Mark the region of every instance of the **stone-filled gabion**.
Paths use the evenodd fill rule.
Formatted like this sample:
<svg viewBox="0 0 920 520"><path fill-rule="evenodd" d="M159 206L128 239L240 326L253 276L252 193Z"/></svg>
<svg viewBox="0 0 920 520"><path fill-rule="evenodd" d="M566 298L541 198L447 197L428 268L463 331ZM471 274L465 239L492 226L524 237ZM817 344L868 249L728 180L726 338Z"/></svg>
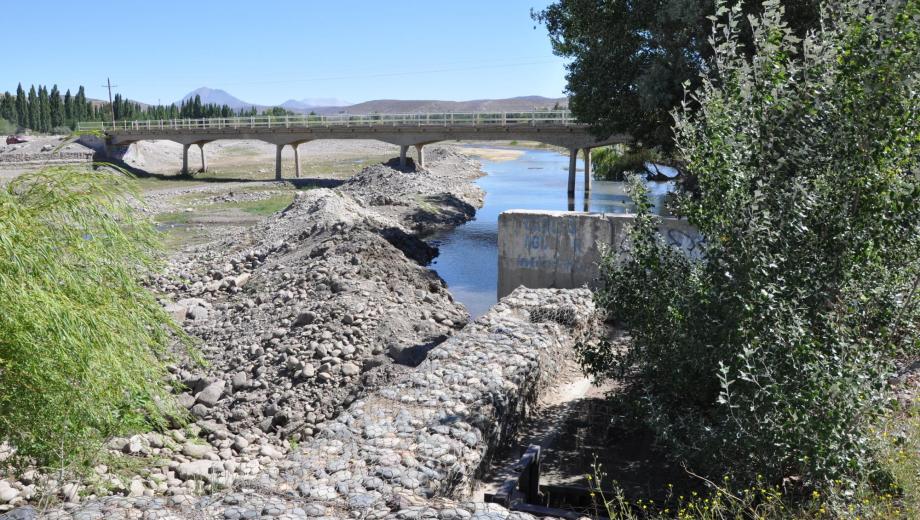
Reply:
<svg viewBox="0 0 920 520"><path fill-rule="evenodd" d="M351 404L346 411L279 463L280 472L234 482L230 488L199 497L184 495L165 497L112 497L65 509L43 512L42 517L56 519L135 518L139 519L256 518L526 519L531 515L513 513L494 505L461 501L489 453L507 439L527 407L550 382L565 352L594 332L594 308L589 290L518 289L493 307L490 312L431 351L423 363L394 382ZM19 508L6 518L38 518L37 509Z"/></svg>

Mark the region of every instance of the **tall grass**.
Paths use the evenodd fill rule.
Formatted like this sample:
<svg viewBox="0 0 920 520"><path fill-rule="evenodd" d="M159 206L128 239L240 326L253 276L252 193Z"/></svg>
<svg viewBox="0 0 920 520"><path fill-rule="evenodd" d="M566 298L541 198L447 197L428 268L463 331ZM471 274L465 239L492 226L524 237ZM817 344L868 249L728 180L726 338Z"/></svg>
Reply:
<svg viewBox="0 0 920 520"><path fill-rule="evenodd" d="M66 167L52 167L19 177L0 190L0 440L9 442L16 450L14 462L61 466L88 460L108 436L129 430L163 425L169 415L179 413L164 383L166 348L173 333L179 331L140 280L152 269L156 243L152 225L136 218L126 201L132 190L130 178L117 174Z"/></svg>

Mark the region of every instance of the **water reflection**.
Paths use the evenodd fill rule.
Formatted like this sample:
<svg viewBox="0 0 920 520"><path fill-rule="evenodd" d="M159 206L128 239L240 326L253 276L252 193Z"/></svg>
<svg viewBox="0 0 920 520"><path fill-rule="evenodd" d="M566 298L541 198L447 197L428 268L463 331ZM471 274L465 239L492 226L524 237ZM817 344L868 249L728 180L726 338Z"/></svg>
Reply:
<svg viewBox="0 0 920 520"><path fill-rule="evenodd" d="M509 209L570 210L616 213L630 212L633 208L623 182L593 181L591 193L583 195L583 162L578 160L579 173L576 177L576 196L570 199L567 194L568 157L553 151L527 150L517 159L509 161L494 161L482 160L483 169L488 175L476 181L486 193L484 206L478 211L475 219L448 232L433 237L432 242L440 248L440 255L432 262L432 266L447 283L456 300L464 304L474 318L483 315L496 300L497 282L497 220L500 213ZM671 188L670 183L648 183L651 199L660 212L664 196Z"/></svg>

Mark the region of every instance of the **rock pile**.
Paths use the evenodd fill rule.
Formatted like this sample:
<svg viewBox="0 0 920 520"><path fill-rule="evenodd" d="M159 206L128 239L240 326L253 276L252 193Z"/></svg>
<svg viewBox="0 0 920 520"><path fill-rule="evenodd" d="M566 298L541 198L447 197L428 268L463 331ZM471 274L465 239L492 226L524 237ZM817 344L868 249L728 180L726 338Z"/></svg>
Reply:
<svg viewBox="0 0 920 520"><path fill-rule="evenodd" d="M486 315L431 351L426 361L389 384L355 402L335 420L324 423L320 432L273 466L255 476L230 482L222 480L218 463L209 459L176 465L175 474L190 474L209 490L225 485L231 489L197 497L190 493L161 498L110 497L78 507L50 512L46 518L307 518L480 519L533 518L492 505L460 501L484 460L503 442L528 405L551 380L560 360L576 343L594 332L593 305L588 290L518 290L498 304Z"/></svg>
<svg viewBox="0 0 920 520"><path fill-rule="evenodd" d="M483 194L469 182L479 174L475 164L453 151L433 152L429 170L400 172L384 166L369 167L339 188L302 191L288 209L249 229L229 231L217 241L173 256L167 274L150 281L163 295L163 305L198 342L205 366L185 357L169 369L178 386L177 397L196 421L185 428L112 439L109 450L161 462L129 476L100 464L93 478L75 483L32 472L14 481L0 480L0 512L13 508L14 518L32 518L37 510L23 506L50 489L65 503L50 518L229 518L330 516L467 518L477 512L501 510L440 499L463 494L483 459L517 420L553 369L556 357L583 333L591 311L590 297L583 291L518 291L470 327L465 309L453 300L439 276L424 267L434 251L417 236L470 217Z"/></svg>
<svg viewBox="0 0 920 520"><path fill-rule="evenodd" d="M169 273L155 283L174 304L168 307L176 316L185 316L185 329L202 342L198 348L209 363L204 369L187 362L173 373L188 389L178 397L196 417L224 425L234 434L259 432L283 439L310 436L318 424L336 416L349 402L395 370L387 356L411 364L413 353L422 353L466 323L469 315L453 300L438 276L410 258L430 255L428 246L390 221L360 206L352 197L331 190L319 189L301 193L289 208L242 236L235 235L174 260Z"/></svg>

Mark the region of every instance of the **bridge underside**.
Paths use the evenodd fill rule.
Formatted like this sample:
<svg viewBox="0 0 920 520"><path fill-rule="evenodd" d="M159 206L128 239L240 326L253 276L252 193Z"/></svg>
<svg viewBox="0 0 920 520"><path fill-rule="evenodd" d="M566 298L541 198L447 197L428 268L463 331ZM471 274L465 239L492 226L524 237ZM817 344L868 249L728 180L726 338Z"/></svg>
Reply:
<svg viewBox="0 0 920 520"><path fill-rule="evenodd" d="M295 156L295 176L300 177L298 146L303 143L321 139L363 139L377 140L399 146L401 164L406 165L408 148L414 146L417 151L417 165L424 167L424 145L441 141L464 140L486 141L491 140L518 140L535 141L566 148L570 151L568 195L574 197L577 154L579 150L584 150L584 164L585 192L590 191L591 180L590 149L594 147L628 142L627 136L612 136L607 139L598 139L588 132L587 128L579 126L470 126L459 127L387 126L339 126L314 128L258 128L186 129L156 128L107 131L108 141L110 145L126 145L145 140L170 140L183 145L183 173L189 173L188 154L191 145L198 145L201 151L202 172L207 170L203 147L207 143L219 140L259 140L276 145L276 178L281 179L281 154L284 147L289 145L293 147Z"/></svg>

